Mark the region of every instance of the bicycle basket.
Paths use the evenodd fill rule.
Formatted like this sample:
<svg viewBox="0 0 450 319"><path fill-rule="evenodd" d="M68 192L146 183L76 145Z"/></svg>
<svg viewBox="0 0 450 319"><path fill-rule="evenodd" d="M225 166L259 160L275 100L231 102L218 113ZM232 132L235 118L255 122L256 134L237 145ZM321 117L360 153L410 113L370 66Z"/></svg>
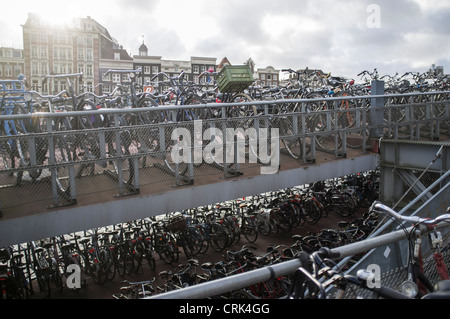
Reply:
<svg viewBox="0 0 450 319"><path fill-rule="evenodd" d="M187 227L187 225L186 220L184 216L177 216L172 218L167 222L166 227L169 231L174 232L182 231L186 229Z"/></svg>
<svg viewBox="0 0 450 319"><path fill-rule="evenodd" d="M250 86L253 82L253 76L251 72L250 66L246 65L241 65L235 66L227 65L220 71L218 75L217 82L219 89L222 93L234 92L238 93L243 91Z"/></svg>

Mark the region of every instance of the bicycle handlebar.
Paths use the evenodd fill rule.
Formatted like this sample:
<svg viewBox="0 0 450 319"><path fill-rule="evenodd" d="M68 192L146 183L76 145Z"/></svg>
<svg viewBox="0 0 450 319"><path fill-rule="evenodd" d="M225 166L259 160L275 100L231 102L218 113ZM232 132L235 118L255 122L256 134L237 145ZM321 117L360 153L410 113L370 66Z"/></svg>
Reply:
<svg viewBox="0 0 450 319"><path fill-rule="evenodd" d="M374 211L376 211L380 210L387 213L393 217L400 221L405 221L413 223L420 223L428 225L434 225L447 220L450 220L450 214L444 214L437 217L433 219L423 218L416 216L404 216L394 211L394 210L387 206L377 201L375 201L372 205L370 209L370 211L376 210Z"/></svg>
<svg viewBox="0 0 450 319"><path fill-rule="evenodd" d="M68 94L68 91L66 90L64 90L55 95L43 95L36 91L29 91L30 94L34 95L34 94L41 98L45 100L49 100L51 99L58 98L65 94Z"/></svg>
<svg viewBox="0 0 450 319"><path fill-rule="evenodd" d="M111 69L107 71L106 71L104 75L106 75L110 73L139 73L143 70L140 68L139 69L125 70L119 70Z"/></svg>
<svg viewBox="0 0 450 319"><path fill-rule="evenodd" d="M179 75L174 77L170 77L169 75L164 72L160 72L153 76L150 81L152 81L156 78L161 75L163 75L169 79L178 79L182 77L186 71L182 70Z"/></svg>
<svg viewBox="0 0 450 319"><path fill-rule="evenodd" d="M72 77L83 76L83 73L74 73L70 74L63 74L49 75L45 76L45 79L50 78L67 78Z"/></svg>

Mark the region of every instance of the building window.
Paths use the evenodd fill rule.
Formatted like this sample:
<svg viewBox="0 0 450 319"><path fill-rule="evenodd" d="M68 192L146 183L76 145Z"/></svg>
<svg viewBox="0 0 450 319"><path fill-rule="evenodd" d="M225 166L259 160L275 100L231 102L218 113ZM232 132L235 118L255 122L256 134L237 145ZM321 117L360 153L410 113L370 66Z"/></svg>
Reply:
<svg viewBox="0 0 450 319"><path fill-rule="evenodd" d="M93 74L93 69L92 65L88 64L87 66L86 64L86 76L92 76Z"/></svg>
<svg viewBox="0 0 450 319"><path fill-rule="evenodd" d="M6 65L5 68L5 76L10 76L8 77L12 76L12 67L10 65Z"/></svg>
<svg viewBox="0 0 450 319"><path fill-rule="evenodd" d="M114 54L114 60L120 60L120 53L116 52Z"/></svg>
<svg viewBox="0 0 450 319"><path fill-rule="evenodd" d="M78 49L78 60L84 60L84 50L82 49Z"/></svg>
<svg viewBox="0 0 450 319"><path fill-rule="evenodd" d="M93 43L93 39L91 35L87 35L85 39L86 41L86 46L92 46Z"/></svg>
<svg viewBox="0 0 450 319"><path fill-rule="evenodd" d="M88 61L92 61L93 59L93 53L92 49L86 49L86 60Z"/></svg>
<svg viewBox="0 0 450 319"><path fill-rule="evenodd" d="M31 71L32 75L36 75L39 74L39 65L38 63L33 61L32 63L31 61ZM7 73L6 75L8 75Z"/></svg>
<svg viewBox="0 0 450 319"><path fill-rule="evenodd" d="M152 72L153 74L157 74L159 71L158 66L152 66Z"/></svg>
<svg viewBox="0 0 450 319"><path fill-rule="evenodd" d="M199 66L195 65L194 67L193 65L193 72L194 74L198 74L199 72Z"/></svg>
<svg viewBox="0 0 450 319"><path fill-rule="evenodd" d="M103 80L106 81L110 81L111 77L109 72L108 74L104 75L103 76Z"/></svg>
<svg viewBox="0 0 450 319"><path fill-rule="evenodd" d="M40 49L40 57L44 59L47 59L48 55L48 50L47 46L41 46Z"/></svg>
<svg viewBox="0 0 450 319"><path fill-rule="evenodd" d="M103 85L102 92L105 93L110 93L111 91L110 86L108 85Z"/></svg>
<svg viewBox="0 0 450 319"><path fill-rule="evenodd" d="M46 63L41 63L41 74L46 75L48 74L48 64Z"/></svg>
<svg viewBox="0 0 450 319"><path fill-rule="evenodd" d="M144 74L150 74L151 73L151 69L150 66L144 66Z"/></svg>
<svg viewBox="0 0 450 319"><path fill-rule="evenodd" d="M36 90L37 92L39 84L38 80L32 80L32 84L31 82L32 87L31 88L32 90Z"/></svg>
<svg viewBox="0 0 450 319"><path fill-rule="evenodd" d="M22 67L19 65L15 65L14 68L14 76L16 77L20 75L21 73L22 75Z"/></svg>
<svg viewBox="0 0 450 319"><path fill-rule="evenodd" d="M31 49L31 57L34 58L39 58L38 47L36 46L32 46Z"/></svg>
<svg viewBox="0 0 450 319"><path fill-rule="evenodd" d="M120 75L121 74L114 73L112 76L112 81L116 83L120 83L121 78Z"/></svg>

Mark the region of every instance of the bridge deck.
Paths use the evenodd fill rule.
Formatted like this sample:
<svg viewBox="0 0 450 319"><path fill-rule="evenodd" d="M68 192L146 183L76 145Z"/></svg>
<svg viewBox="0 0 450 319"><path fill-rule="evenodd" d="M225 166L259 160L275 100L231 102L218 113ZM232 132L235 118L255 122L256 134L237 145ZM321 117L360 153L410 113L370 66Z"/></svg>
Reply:
<svg viewBox="0 0 450 319"><path fill-rule="evenodd" d="M167 175L164 183L146 183L145 178L151 175L142 171L139 176L143 176L139 193L126 196L117 196L118 191L107 186L111 183L109 174L97 174L85 177L77 184L83 186L82 195L77 195L77 203L73 205L52 206L51 199L35 202L26 202L3 210L3 216L0 222L0 246L44 238L58 234L69 233L96 227L114 224L200 206L283 188L311 183L317 181L376 168L378 163L378 154L370 151L364 153L359 150L348 149L346 157L338 158L329 153L317 152L315 163L303 164L282 153L280 155L280 167L278 173L273 175L260 175L260 165L243 165L239 171L243 174L225 178L223 172L214 168L205 174L195 174L195 180L192 185L174 186L174 177L159 170L159 177L164 179L163 174ZM27 188L33 186L25 184L21 187L6 187L1 190L3 198L26 196ZM35 194L36 185L33 185L34 197L50 198L46 192L51 193L50 185L43 187L42 181L39 194ZM153 170L157 168L151 167L146 170ZM200 170L205 168L194 168Z"/></svg>

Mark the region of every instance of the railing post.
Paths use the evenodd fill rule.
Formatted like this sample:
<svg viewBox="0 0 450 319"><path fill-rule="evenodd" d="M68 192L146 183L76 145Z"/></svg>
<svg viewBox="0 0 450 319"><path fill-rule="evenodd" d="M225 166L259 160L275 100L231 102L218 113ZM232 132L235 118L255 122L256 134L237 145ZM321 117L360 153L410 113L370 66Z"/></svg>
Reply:
<svg viewBox="0 0 450 319"><path fill-rule="evenodd" d="M383 109L385 99L382 97L375 97L371 99L370 112L370 118L369 120L371 125L370 136L370 141L373 151L378 151L378 141L383 135L383 130L382 126L384 121L383 116ZM379 96L384 95L384 87L385 83L384 81L374 80L371 84L371 96Z"/></svg>

